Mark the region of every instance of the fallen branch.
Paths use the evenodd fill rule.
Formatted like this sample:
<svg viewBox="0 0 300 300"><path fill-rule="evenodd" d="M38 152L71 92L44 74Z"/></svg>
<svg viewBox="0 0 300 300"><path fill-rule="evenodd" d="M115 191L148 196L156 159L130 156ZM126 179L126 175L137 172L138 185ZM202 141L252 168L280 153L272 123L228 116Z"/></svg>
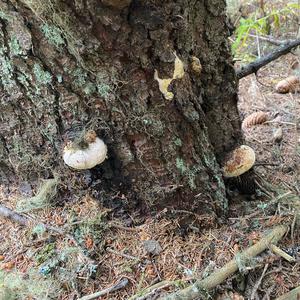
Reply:
<svg viewBox="0 0 300 300"><path fill-rule="evenodd" d="M235 259L233 259L220 269L216 271L207 277L202 280L198 280L193 284L186 288L172 294L159 298L159 300L190 300L198 298L205 292L214 288L236 272L238 269L238 265ZM287 231L288 227L281 225L274 228L274 229L254 245L245 250L239 254L240 257L248 260L256 256L268 248L270 244L276 244L284 235Z"/></svg>
<svg viewBox="0 0 300 300"><path fill-rule="evenodd" d="M298 287L285 294L275 299L278 300L298 300L300 296L300 287Z"/></svg>
<svg viewBox="0 0 300 300"><path fill-rule="evenodd" d="M25 217L4 206L2 205L0 205L0 216L2 216L11 220L12 221L17 223L23 226L28 225L28 218Z"/></svg>
<svg viewBox="0 0 300 300"><path fill-rule="evenodd" d="M117 283L111 287L105 289L89 295L87 295L78 299L79 300L91 300L105 295L112 292L116 291L125 287L129 282L127 278L123 278Z"/></svg>
<svg viewBox="0 0 300 300"><path fill-rule="evenodd" d="M142 260L140 258L136 257L123 253L118 252L110 248L107 248L106 251L119 256L129 259L138 261Z"/></svg>
<svg viewBox="0 0 300 300"><path fill-rule="evenodd" d="M273 61L283 55L287 54L294 48L300 45L300 39L295 39L297 40L291 41L279 47L275 50L267 55L261 58L260 58L253 62L243 67L238 70L236 70L236 75L238 79L240 79L253 73L257 73L258 70L262 67Z"/></svg>

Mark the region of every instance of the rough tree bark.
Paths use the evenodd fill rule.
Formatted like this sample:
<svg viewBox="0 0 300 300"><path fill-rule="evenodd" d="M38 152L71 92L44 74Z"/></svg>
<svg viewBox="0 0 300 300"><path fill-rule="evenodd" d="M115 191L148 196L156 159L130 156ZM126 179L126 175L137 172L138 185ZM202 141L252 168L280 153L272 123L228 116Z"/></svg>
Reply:
<svg viewBox="0 0 300 300"><path fill-rule="evenodd" d="M2 179L13 176L24 179L49 178L58 173L67 184L75 182L75 177L91 175L93 187L103 196L102 191L124 194L122 201L133 205L142 203L143 207L160 208L168 206L184 207L202 212L213 211L221 214L226 211L227 203L224 184L218 163L226 152L242 141L237 105L237 85L227 40L228 33L224 0L179 0L173 1L101 0L0 0L0 46L1 106L0 159ZM70 170L62 163L61 152L64 142L80 132L92 128L108 144L108 159L89 173ZM174 51L185 66L184 78L172 80L169 90L175 95L171 101L164 98L154 77L156 69L160 78L172 78L175 57ZM199 58L202 67L201 75L191 68L192 57Z"/></svg>

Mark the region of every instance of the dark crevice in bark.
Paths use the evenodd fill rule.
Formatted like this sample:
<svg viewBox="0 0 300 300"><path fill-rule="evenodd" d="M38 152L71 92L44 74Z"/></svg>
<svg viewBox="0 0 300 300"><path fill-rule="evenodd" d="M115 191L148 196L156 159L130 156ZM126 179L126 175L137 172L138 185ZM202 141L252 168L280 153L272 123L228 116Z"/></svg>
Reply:
<svg viewBox="0 0 300 300"><path fill-rule="evenodd" d="M58 131L60 136L62 136L64 132L64 128L62 119L61 117L59 108L60 104L59 99L60 99L60 95L58 91L54 89L53 91L55 99L54 103L53 112L54 110L54 115L56 116L55 120L57 125Z"/></svg>

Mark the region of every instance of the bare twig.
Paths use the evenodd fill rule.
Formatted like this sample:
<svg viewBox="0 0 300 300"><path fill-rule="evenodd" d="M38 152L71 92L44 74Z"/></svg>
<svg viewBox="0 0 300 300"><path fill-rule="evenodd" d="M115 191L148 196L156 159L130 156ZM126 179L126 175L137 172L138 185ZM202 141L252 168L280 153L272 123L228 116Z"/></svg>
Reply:
<svg viewBox="0 0 300 300"><path fill-rule="evenodd" d="M112 228L114 228L119 229L127 231L136 232L138 231L138 228L130 227L126 227L122 225L115 223L114 224L113 222L108 225Z"/></svg>
<svg viewBox="0 0 300 300"><path fill-rule="evenodd" d="M279 163L274 163L260 162L256 162L254 166L277 166L281 164Z"/></svg>
<svg viewBox="0 0 300 300"><path fill-rule="evenodd" d="M202 280L198 280L190 286L177 292L164 297L158 298L161 300L190 300L198 298L205 291L212 289L221 283L238 270L238 265L235 259L233 259L220 269L216 271L204 279ZM247 259L255 257L266 249L267 249L270 244L276 244L284 235L287 231L287 227L280 225L281 226L276 226L273 230L254 245L243 251L240 255L240 257Z"/></svg>
<svg viewBox="0 0 300 300"><path fill-rule="evenodd" d="M106 251L119 256L129 259L134 260L140 261L140 258L136 257L126 254L116 251L110 248L107 248Z"/></svg>
<svg viewBox="0 0 300 300"><path fill-rule="evenodd" d="M149 287L145 289L144 290L128 299L129 300L145 300L152 296L159 291L163 289L172 285L176 285L174 281L162 281Z"/></svg>
<svg viewBox="0 0 300 300"><path fill-rule="evenodd" d="M294 48L300 45L300 39L295 39L297 40L291 41L279 47L275 50L267 55L262 57L251 63L246 66L243 67L236 71L236 75L238 79L240 79L253 73L257 73L258 70L262 67L273 61L283 55L287 54Z"/></svg>
<svg viewBox="0 0 300 300"><path fill-rule="evenodd" d="M285 252L275 245L270 245L270 249L276 254L280 256L286 260L290 262L294 262L295 260L296 259Z"/></svg>
<svg viewBox="0 0 300 300"><path fill-rule="evenodd" d="M178 283L175 281L171 281L165 280L160 282L159 282L142 290L128 299L129 300L141 300L152 299L154 295L158 292L163 289L172 286L174 286ZM195 279L193 278L185 278L180 281L190 281Z"/></svg>
<svg viewBox="0 0 300 300"><path fill-rule="evenodd" d="M269 265L267 263L264 267L264 269L262 273L262 274L259 279L254 286L251 294L250 300L254 300L258 289L262 281L262 280L264 277Z"/></svg>
<svg viewBox="0 0 300 300"><path fill-rule="evenodd" d="M124 278L119 281L119 282L115 284L111 287L105 289L89 295L87 295L78 299L79 300L90 300L95 299L99 297L103 296L109 293L116 291L125 287L126 287L129 282L127 278Z"/></svg>

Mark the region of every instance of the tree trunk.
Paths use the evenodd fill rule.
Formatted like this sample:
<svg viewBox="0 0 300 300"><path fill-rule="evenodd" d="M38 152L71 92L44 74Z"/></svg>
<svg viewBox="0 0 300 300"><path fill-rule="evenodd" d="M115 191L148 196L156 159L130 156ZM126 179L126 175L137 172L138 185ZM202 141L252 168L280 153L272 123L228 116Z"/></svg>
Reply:
<svg viewBox="0 0 300 300"><path fill-rule="evenodd" d="M58 174L70 186L78 176L91 176L93 189L99 191L99 198L108 193L123 196L110 198L110 202L123 201L131 206L138 204L145 208L182 207L201 212L215 212L222 215L226 210L227 204L224 184L218 163L222 160L225 153L241 142L240 123L237 108L236 80L227 39L227 30L224 0L133 1L129 0L34 0L8 1L0 0L0 33L1 115L0 158L2 175L7 174L23 179L48 178ZM64 165L61 154L64 143L81 132L90 129L95 130L108 146L108 160L87 172L74 171ZM184 74L177 74L168 87L168 96L161 92L155 73L161 79L172 78L174 71L180 70L180 62L184 62Z"/></svg>

